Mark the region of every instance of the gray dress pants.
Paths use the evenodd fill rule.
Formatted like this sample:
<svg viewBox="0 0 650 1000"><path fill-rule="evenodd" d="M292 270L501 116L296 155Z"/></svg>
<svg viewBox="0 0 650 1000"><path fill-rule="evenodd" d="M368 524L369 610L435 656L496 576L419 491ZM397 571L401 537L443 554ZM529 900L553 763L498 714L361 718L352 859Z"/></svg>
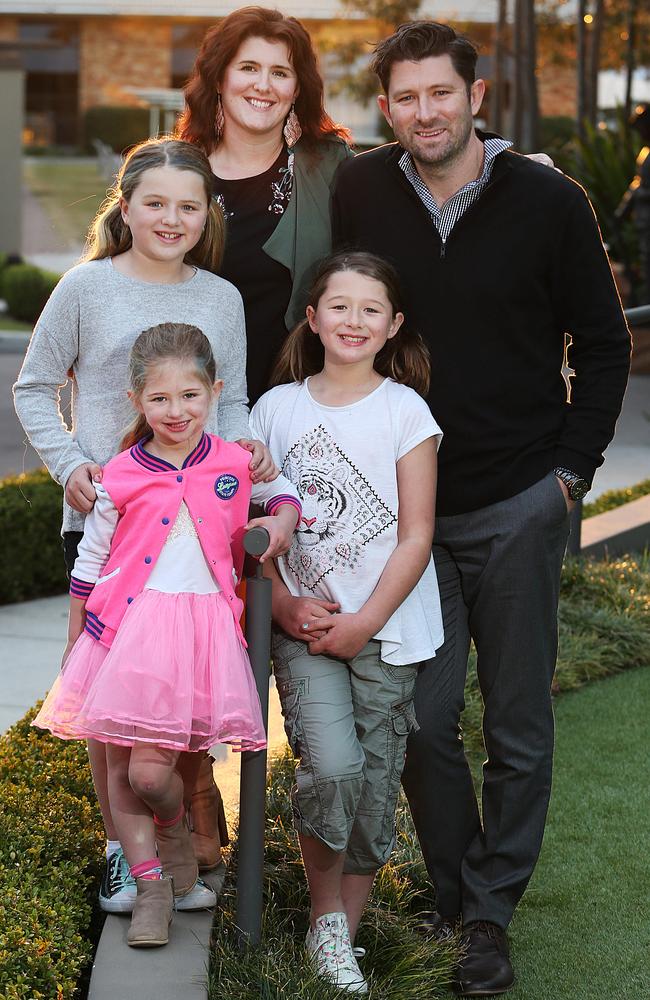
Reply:
<svg viewBox="0 0 650 1000"><path fill-rule="evenodd" d="M557 612L560 572L570 524L564 495L553 472L515 497L470 513L438 518L433 548L443 608L445 643L434 658L421 668L416 684L415 707L420 731L410 734L402 783L409 802L425 862L437 894L437 909L446 918L462 914L464 923L481 918L506 928L528 882L540 852L551 786L554 727L550 690L557 654ZM481 821L459 728L470 639L474 640L478 655L477 671L484 704L483 726L488 760L484 764Z"/></svg>

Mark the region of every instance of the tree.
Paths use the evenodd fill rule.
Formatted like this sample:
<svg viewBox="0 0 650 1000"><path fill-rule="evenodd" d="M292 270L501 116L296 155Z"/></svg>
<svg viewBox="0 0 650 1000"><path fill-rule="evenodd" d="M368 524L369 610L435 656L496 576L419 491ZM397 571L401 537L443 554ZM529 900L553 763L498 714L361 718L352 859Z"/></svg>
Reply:
<svg viewBox="0 0 650 1000"><path fill-rule="evenodd" d="M514 110L513 135L516 148L530 151L537 148L538 117L539 119L536 77L537 56L535 7L534 0L515 0L514 41L515 74L514 89Z"/></svg>
<svg viewBox="0 0 650 1000"><path fill-rule="evenodd" d="M494 131L501 133L504 127L505 95L505 65L507 21L507 0L498 0L498 7L493 46L493 73L490 100L490 114L491 126Z"/></svg>
<svg viewBox="0 0 650 1000"><path fill-rule="evenodd" d="M331 30L323 37L323 47L334 54L336 62L343 70L333 87L334 92L347 92L363 104L367 104L377 93L377 79L366 66L359 67L360 56L369 56L375 44L392 33L398 25L417 18L422 0L344 0L342 7L345 14L359 14L372 22L372 38L367 37L367 29L363 37L354 31L354 20L346 22L346 38L341 38L337 30Z"/></svg>
<svg viewBox="0 0 650 1000"><path fill-rule="evenodd" d="M577 10L576 33L577 50L576 54L577 60L576 64L577 76L577 113L578 135L580 141L585 139L585 121L587 113L587 68L586 45L586 26L585 19L587 11L587 0L579 0Z"/></svg>

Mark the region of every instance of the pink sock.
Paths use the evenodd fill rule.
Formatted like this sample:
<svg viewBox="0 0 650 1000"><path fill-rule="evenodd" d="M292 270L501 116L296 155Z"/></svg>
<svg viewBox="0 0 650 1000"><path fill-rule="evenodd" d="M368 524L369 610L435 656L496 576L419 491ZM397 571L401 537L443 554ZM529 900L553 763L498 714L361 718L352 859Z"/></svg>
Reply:
<svg viewBox="0 0 650 1000"><path fill-rule="evenodd" d="M131 875L135 878L141 878L149 880L160 880L162 876L162 870L159 859L156 857L140 863L130 868Z"/></svg>
<svg viewBox="0 0 650 1000"><path fill-rule="evenodd" d="M179 812L173 819L164 820L155 815L153 818L156 825L162 828L167 828L176 825L183 817L185 813L184 805L182 803Z"/></svg>

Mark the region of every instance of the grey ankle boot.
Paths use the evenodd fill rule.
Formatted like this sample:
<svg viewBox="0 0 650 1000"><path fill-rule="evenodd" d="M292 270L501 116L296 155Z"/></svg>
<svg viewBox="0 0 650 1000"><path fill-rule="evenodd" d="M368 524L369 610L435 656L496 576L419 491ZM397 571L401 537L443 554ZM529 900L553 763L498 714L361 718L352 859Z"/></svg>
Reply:
<svg viewBox="0 0 650 1000"><path fill-rule="evenodd" d="M187 818L184 814L179 821L172 826L165 826L155 825L155 834L159 858L164 875L172 877L174 885L174 894L179 897L187 895L195 886L198 876L198 866L194 852Z"/></svg>
<svg viewBox="0 0 650 1000"><path fill-rule="evenodd" d="M173 890L171 878L164 876L160 880L136 878L137 896L127 937L127 944L133 947L157 947L168 944L169 933L168 929L172 918L173 905Z"/></svg>

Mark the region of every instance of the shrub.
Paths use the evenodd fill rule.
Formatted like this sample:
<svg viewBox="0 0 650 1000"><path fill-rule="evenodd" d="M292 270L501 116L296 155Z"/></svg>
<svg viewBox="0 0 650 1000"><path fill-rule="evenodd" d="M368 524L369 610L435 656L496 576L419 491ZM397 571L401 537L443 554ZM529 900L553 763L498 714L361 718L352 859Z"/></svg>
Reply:
<svg viewBox="0 0 650 1000"><path fill-rule="evenodd" d="M23 264L24 262L22 257L18 254L14 254L0 253L0 297L4 298L4 278L8 271L8 269L18 264Z"/></svg>
<svg viewBox="0 0 650 1000"><path fill-rule="evenodd" d="M62 513L62 489L50 477L45 468L0 481L0 535L3 539L3 558L0 562L0 603L7 603L64 592L67 588L61 545L60 532Z"/></svg>
<svg viewBox="0 0 650 1000"><path fill-rule="evenodd" d="M93 951L89 931L93 917L91 901L101 869L103 834L92 785L85 746L79 742L64 743L31 727L36 707L0 739L0 996L5 1000L71 1000Z"/></svg>
<svg viewBox="0 0 650 1000"><path fill-rule="evenodd" d="M94 106L86 111L84 119L84 136L85 144L89 152L93 153L92 140L98 139L110 146L114 151L120 153L125 149L149 137L149 112L146 108L115 106Z"/></svg>
<svg viewBox="0 0 650 1000"><path fill-rule="evenodd" d="M33 265L27 264L16 264L5 269L2 280L2 289L9 313L16 319L31 322L35 322L60 278L59 274L43 270Z"/></svg>
<svg viewBox="0 0 650 1000"><path fill-rule="evenodd" d="M583 506L583 518L588 518L617 508L629 502L650 494L650 479L646 479L630 487L622 489L607 491L593 501Z"/></svg>
<svg viewBox="0 0 650 1000"><path fill-rule="evenodd" d="M567 172L572 164L572 158L576 136L576 122L573 117L558 115L556 116L546 116L540 119L539 140L539 148L552 157L557 167Z"/></svg>
<svg viewBox="0 0 650 1000"><path fill-rule="evenodd" d="M605 129L595 128L587 122L585 138L582 142L577 142L573 159L569 171L585 188L593 205L603 236L613 259L623 262L629 269L638 266L638 243L634 225L629 221L621 223L616 220L615 212L635 173L635 162L640 143L639 138L627 122L623 110L619 109L614 123Z"/></svg>

